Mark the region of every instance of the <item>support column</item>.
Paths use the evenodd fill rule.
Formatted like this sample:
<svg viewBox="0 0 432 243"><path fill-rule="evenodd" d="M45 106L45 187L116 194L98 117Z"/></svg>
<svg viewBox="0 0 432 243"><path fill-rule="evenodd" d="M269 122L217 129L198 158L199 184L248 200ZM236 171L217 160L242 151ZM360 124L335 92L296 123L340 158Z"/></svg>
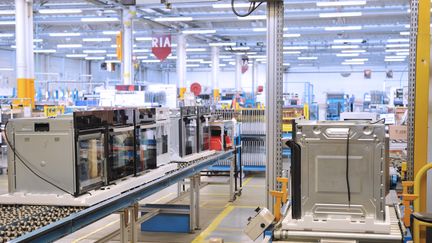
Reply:
<svg viewBox="0 0 432 243"><path fill-rule="evenodd" d="M252 88L251 92L253 96L254 98L256 93L257 87L257 80L258 66L258 62L255 60L254 59L252 66Z"/></svg>
<svg viewBox="0 0 432 243"><path fill-rule="evenodd" d="M266 95L266 116L266 171L266 205L269 210L273 211L274 200L269 193L270 190L276 190L279 188L276 182L276 178L282 176L282 108L283 100L282 96L283 88L283 38L284 16L284 6L281 0L267 2L267 64Z"/></svg>
<svg viewBox="0 0 432 243"><path fill-rule="evenodd" d="M176 66L178 78L177 88L179 89L179 95L182 99L184 93L186 92L186 40L186 36L183 34L178 33L177 46L177 64Z"/></svg>
<svg viewBox="0 0 432 243"><path fill-rule="evenodd" d="M217 101L220 95L219 80L218 81L220 68L219 65L219 49L216 45L211 48L211 52L212 56L211 55L212 61L212 78L211 89L213 92L213 97L214 101Z"/></svg>
<svg viewBox="0 0 432 243"><path fill-rule="evenodd" d="M134 69L132 56L133 54L133 19L136 15L136 8L133 6L129 6L131 7L122 9L122 65L121 65L123 84L128 85L134 83Z"/></svg>
<svg viewBox="0 0 432 243"><path fill-rule="evenodd" d="M241 79L242 75L241 71L242 63L242 55L236 55L236 62L235 69L236 67L235 74L235 91L239 93L240 91L241 93Z"/></svg>
<svg viewBox="0 0 432 243"><path fill-rule="evenodd" d="M29 0L15 0L15 18L16 26L15 30L16 42L16 60L17 94L19 100L14 104L27 106L30 105L34 106L35 89L34 86L34 66L33 43L33 1Z"/></svg>

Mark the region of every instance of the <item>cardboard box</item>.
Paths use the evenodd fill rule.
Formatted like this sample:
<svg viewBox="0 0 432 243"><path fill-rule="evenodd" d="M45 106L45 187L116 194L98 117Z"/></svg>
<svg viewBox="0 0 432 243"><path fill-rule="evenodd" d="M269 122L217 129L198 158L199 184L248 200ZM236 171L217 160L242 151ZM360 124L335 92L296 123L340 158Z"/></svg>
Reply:
<svg viewBox="0 0 432 243"><path fill-rule="evenodd" d="M407 126L403 125L390 125L389 127L389 131L390 139L395 140L407 140Z"/></svg>

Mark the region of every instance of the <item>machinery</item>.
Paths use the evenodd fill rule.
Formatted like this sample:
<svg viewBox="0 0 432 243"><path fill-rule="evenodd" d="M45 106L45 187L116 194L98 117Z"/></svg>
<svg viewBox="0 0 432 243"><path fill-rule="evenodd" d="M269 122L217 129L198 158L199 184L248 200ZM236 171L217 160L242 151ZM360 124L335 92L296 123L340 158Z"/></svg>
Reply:
<svg viewBox="0 0 432 243"><path fill-rule="evenodd" d="M198 132L197 137L197 152L202 152L210 149L210 139L211 135L210 130L210 122L212 122L212 116L210 107L206 106L198 106L197 109L197 128Z"/></svg>
<svg viewBox="0 0 432 243"><path fill-rule="evenodd" d="M156 147L157 157L157 166L168 163L172 160L170 160L169 146L170 146L169 142L169 138L170 134L169 135L170 123L170 112L169 108L165 108L159 107L160 108L156 108L156 125L157 123L156 132L156 140L157 149Z"/></svg>
<svg viewBox="0 0 432 243"><path fill-rule="evenodd" d="M135 134L137 146L135 174L138 175L142 173L147 169L157 168L157 146L156 131L158 127L156 123L156 112L155 108L141 108L135 110Z"/></svg>
<svg viewBox="0 0 432 243"><path fill-rule="evenodd" d="M197 126L197 111L196 106L186 106L180 108L179 132L179 155L182 157L193 154L197 152L198 131Z"/></svg>

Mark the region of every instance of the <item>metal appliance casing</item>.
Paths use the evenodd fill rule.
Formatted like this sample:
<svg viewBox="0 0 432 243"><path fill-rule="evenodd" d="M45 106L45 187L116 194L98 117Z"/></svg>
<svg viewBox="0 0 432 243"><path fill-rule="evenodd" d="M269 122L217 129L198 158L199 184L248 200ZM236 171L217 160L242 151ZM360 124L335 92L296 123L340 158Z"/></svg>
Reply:
<svg viewBox="0 0 432 243"><path fill-rule="evenodd" d="M170 118L170 109L165 107L157 107L156 110L156 121L157 127L156 131L158 143L157 141L157 166L159 166L171 162L170 155L170 127L171 123Z"/></svg>
<svg viewBox="0 0 432 243"><path fill-rule="evenodd" d="M202 152L210 149L210 140L211 136L210 127L210 123L214 120L209 106L197 106L197 152Z"/></svg>
<svg viewBox="0 0 432 243"><path fill-rule="evenodd" d="M186 106L180 108L179 132L179 153L180 157L185 157L185 156L193 154L197 152L197 148L196 144L198 140L197 139L197 111L196 106Z"/></svg>
<svg viewBox="0 0 432 243"><path fill-rule="evenodd" d="M300 161L294 161L299 159L295 148L293 152L292 183L293 204L292 209L294 219L298 219L310 214L315 219L324 220L330 217L347 217L353 220L361 220L365 218L371 218L379 222L385 220L385 213L386 179L386 172L389 166L386 166L388 145L386 141L386 128L384 124L351 121L347 122L310 121L296 120L294 128L293 139L300 149ZM351 192L351 202L348 204L347 185L345 176L346 164L346 157L347 131L349 131L349 177Z"/></svg>

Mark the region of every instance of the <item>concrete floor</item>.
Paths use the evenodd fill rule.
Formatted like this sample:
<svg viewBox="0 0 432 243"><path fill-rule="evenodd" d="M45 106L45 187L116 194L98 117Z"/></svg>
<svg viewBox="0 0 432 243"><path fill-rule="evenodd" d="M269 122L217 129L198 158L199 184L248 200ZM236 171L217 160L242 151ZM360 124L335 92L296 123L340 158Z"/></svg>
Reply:
<svg viewBox="0 0 432 243"><path fill-rule="evenodd" d="M172 243L180 243L191 242L195 243L206 242L212 238L223 238L225 243L242 242L251 242L243 232L245 226L249 217L254 215L254 209L259 206L263 206L265 201L265 194L264 190L265 184L264 173L259 174L248 174L244 180L244 185L242 194L234 203L228 203L229 197L228 188L229 184L217 185L208 185L201 189L200 194L200 223L201 229L192 234L188 233L154 233L140 232L139 238L139 242L153 243L157 242ZM119 216L115 214L107 217L80 230L57 241L61 243L71 242L75 243L79 242L84 243L95 242L103 237L119 228ZM165 203L176 197L177 186L173 186L162 191L143 200L142 203ZM7 193L7 177L3 175L0 178L0 193ZM203 181L227 181L228 177L213 177L211 178L204 178ZM182 200L178 203L184 204L188 204L188 197ZM112 242L118 242L118 237L111 241Z"/></svg>

